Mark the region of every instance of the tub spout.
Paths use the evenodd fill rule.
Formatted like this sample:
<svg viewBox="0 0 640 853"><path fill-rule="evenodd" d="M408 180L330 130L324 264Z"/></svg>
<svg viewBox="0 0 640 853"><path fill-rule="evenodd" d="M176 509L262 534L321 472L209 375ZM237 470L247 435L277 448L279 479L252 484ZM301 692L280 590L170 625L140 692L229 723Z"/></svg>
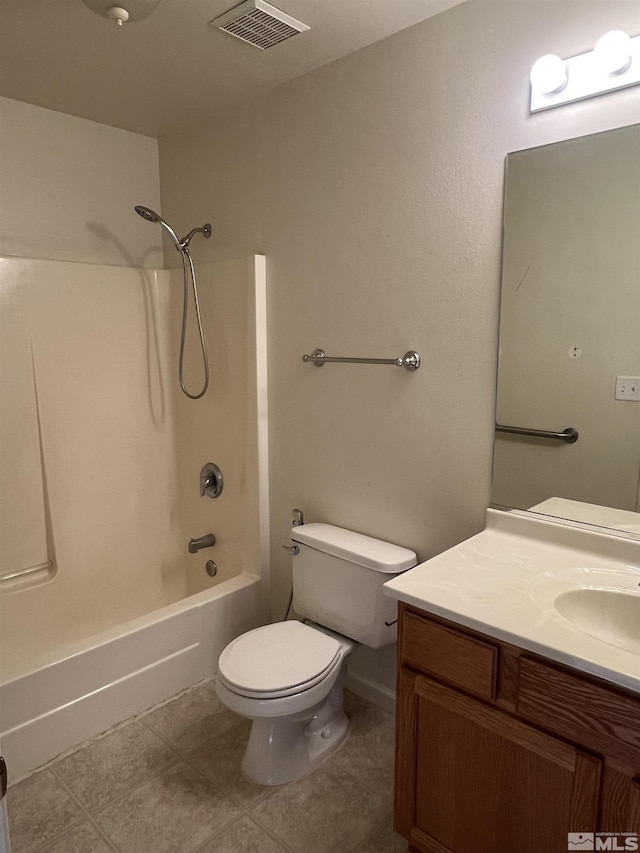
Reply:
<svg viewBox="0 0 640 853"><path fill-rule="evenodd" d="M189 553L196 553L201 549L214 546L216 541L215 534L209 533L197 538L189 540L188 549Z"/></svg>

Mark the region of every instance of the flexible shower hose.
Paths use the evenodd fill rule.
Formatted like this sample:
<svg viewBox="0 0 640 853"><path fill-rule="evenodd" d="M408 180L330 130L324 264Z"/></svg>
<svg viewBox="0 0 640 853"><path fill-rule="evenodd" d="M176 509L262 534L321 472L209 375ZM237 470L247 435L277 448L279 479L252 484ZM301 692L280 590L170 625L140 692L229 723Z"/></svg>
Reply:
<svg viewBox="0 0 640 853"><path fill-rule="evenodd" d="M191 399L199 399L206 393L209 383L209 368L206 347L202 325L194 266L188 247L186 246L179 249L182 257L184 286L182 328L179 362L179 379L181 388L184 394ZM188 285L189 273L191 278L200 342L205 374L204 386L199 393L193 394L188 391L184 379L184 357L188 308Z"/></svg>

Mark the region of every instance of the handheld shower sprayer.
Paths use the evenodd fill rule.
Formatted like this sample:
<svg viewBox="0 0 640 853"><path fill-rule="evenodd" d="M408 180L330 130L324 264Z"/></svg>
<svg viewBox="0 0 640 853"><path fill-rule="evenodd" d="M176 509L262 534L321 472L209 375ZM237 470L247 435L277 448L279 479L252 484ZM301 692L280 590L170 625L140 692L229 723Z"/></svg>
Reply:
<svg viewBox="0 0 640 853"><path fill-rule="evenodd" d="M160 224L170 235L175 245L176 249L180 251L187 249L191 240L196 233L202 233L208 240L212 233L212 228L210 223L206 223L200 228L194 228L182 239L178 238L177 234L165 220L157 213L151 209L140 205L136 205L135 210L141 217L150 222Z"/></svg>
<svg viewBox="0 0 640 853"><path fill-rule="evenodd" d="M148 222L159 224L168 232L176 248L180 253L182 258L184 291L181 341L179 361L179 379L181 388L184 394L191 399L199 399L205 394L209 383L209 367L200 311L194 266L189 250L189 245L195 234L201 233L208 239L211 235L213 227L208 223L199 228L192 229L184 238L180 239L168 223L157 213L151 209L137 204L134 211ZM205 378L202 390L196 394L192 394L187 390L184 379L184 358L188 305L188 281L190 274L191 280L201 348Z"/></svg>

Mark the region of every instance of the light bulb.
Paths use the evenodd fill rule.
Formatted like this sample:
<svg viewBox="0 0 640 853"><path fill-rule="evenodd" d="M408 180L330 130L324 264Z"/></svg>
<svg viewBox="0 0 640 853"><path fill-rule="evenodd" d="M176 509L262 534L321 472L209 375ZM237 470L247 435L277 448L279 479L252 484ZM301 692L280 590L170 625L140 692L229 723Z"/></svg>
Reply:
<svg viewBox="0 0 640 853"><path fill-rule="evenodd" d="M594 55L600 67L605 73L614 75L624 73L630 66L632 53L630 35L618 29L607 33L600 38L594 48Z"/></svg>
<svg viewBox="0 0 640 853"><path fill-rule="evenodd" d="M566 87L568 80L567 70L565 61L555 55L545 55L537 60L532 67L530 75L530 79L533 89L544 94L550 94L559 92Z"/></svg>

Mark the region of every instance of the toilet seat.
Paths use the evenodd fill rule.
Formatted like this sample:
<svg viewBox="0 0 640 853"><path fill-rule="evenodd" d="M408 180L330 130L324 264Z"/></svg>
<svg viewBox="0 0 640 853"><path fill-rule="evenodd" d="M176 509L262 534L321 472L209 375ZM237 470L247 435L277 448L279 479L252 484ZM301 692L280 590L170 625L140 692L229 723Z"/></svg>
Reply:
<svg viewBox="0 0 640 853"><path fill-rule="evenodd" d="M323 680L342 659L342 645L337 639L297 621L288 621L264 626L248 632L235 639L225 648L220 657L218 678L230 690L240 695L258 699L291 696L308 690Z"/></svg>

